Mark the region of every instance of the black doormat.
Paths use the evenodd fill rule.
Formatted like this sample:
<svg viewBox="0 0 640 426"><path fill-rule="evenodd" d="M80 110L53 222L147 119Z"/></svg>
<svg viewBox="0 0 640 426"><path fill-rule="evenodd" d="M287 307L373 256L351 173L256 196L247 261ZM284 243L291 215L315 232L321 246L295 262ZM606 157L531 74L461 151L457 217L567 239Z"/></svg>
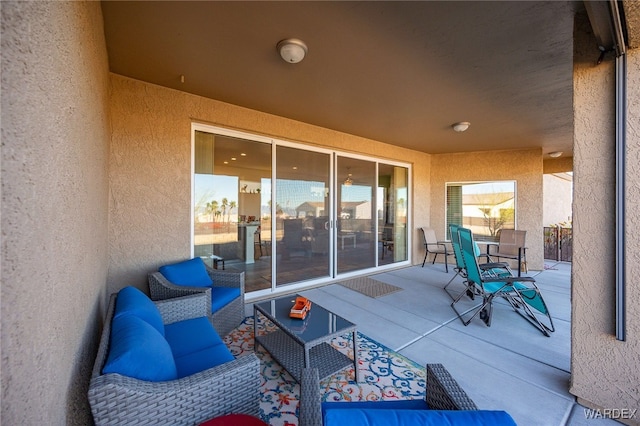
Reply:
<svg viewBox="0 0 640 426"><path fill-rule="evenodd" d="M402 290L402 288L367 277L360 277L340 282L339 284L345 287L363 294L372 298L376 298Z"/></svg>

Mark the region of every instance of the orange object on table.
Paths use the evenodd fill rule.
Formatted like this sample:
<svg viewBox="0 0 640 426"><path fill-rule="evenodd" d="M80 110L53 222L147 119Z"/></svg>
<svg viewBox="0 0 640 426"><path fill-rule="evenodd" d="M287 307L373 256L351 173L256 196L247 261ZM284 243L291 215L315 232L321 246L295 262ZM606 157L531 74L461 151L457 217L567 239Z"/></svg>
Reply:
<svg viewBox="0 0 640 426"><path fill-rule="evenodd" d="M308 313L311 307L311 301L306 298L301 296L297 296L294 305L290 311L290 318L304 319Z"/></svg>

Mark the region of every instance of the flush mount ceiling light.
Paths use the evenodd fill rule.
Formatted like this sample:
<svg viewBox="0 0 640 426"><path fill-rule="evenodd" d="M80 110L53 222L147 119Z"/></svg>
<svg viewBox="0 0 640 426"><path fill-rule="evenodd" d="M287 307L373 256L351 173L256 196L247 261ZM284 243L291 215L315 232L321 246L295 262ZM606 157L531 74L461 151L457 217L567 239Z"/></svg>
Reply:
<svg viewBox="0 0 640 426"><path fill-rule="evenodd" d="M289 63L298 63L303 60L308 50L306 44L302 41L298 39L292 38L281 40L277 45L277 49L283 59L284 60Z"/></svg>
<svg viewBox="0 0 640 426"><path fill-rule="evenodd" d="M557 151L555 152L551 152L550 151L549 156L553 158L557 158L561 156L563 153L564 152Z"/></svg>
<svg viewBox="0 0 640 426"><path fill-rule="evenodd" d="M462 132L466 131L469 127L470 126L470 122L459 122L452 125L453 130L457 132Z"/></svg>

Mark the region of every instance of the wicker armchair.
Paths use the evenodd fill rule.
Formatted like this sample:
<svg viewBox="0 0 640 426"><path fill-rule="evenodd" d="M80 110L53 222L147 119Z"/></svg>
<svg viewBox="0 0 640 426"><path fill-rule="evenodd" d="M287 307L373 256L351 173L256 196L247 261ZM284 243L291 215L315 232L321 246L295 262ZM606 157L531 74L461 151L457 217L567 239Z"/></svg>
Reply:
<svg viewBox="0 0 640 426"><path fill-rule="evenodd" d="M242 413L255 416L259 415L260 385L261 381L259 360L254 353L192 375L171 381L151 382L136 379L117 374L102 374L102 369L108 357L112 319L114 314L116 294L113 294L110 301L97 355L90 382L88 396L94 420L96 425L195 425L215 417L232 413ZM205 316L210 308L210 301L204 294L156 302L165 324Z"/></svg>
<svg viewBox="0 0 640 426"><path fill-rule="evenodd" d="M426 385L426 401L429 408L433 410L477 410L477 407L442 364L427 364L426 369L427 376ZM305 368L302 372L299 419L299 426L322 426L323 422L322 411L322 404L317 368Z"/></svg>
<svg viewBox="0 0 640 426"><path fill-rule="evenodd" d="M205 265L207 272L217 287L232 287L240 289L240 296L235 299L211 315L211 305L209 305L209 316L213 326L221 336L225 336L240 324L245 317L244 308L245 279L244 272L232 272L216 270ZM176 285L168 281L160 272L156 272L148 275L148 281L151 299L155 301L169 299L188 295L206 293L211 302L211 288L203 287L190 287Z"/></svg>

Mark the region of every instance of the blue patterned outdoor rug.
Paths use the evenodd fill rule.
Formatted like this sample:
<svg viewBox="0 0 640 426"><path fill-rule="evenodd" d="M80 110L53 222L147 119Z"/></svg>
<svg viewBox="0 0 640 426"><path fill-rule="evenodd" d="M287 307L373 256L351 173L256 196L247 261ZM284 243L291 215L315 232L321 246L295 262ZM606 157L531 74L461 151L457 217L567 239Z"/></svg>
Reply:
<svg viewBox="0 0 640 426"><path fill-rule="evenodd" d="M320 382L324 401L400 400L405 399L420 399L425 397L425 369L414 362L379 343L358 332L358 345L360 382L355 384L353 368L347 368ZM298 425L298 401L300 390L298 383L260 346L256 353L260 359L262 379L260 408L262 420L274 426ZM236 357L245 355L254 351L253 328L253 317L247 317L237 329L225 337L224 341ZM330 344L352 358L351 338L349 334L335 339ZM259 325L271 330L273 324Z"/></svg>

